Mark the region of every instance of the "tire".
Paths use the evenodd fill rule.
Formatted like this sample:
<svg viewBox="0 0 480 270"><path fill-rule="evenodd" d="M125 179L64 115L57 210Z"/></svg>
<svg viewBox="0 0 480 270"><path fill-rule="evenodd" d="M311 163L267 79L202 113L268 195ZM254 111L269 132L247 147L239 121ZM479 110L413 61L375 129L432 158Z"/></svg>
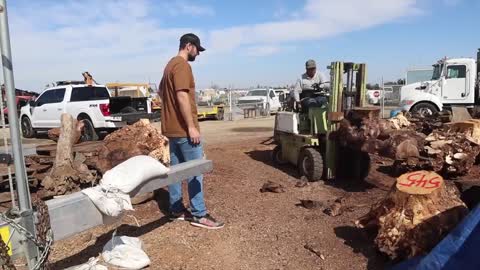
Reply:
<svg viewBox="0 0 480 270"><path fill-rule="evenodd" d="M341 160L337 160L336 173L336 178L346 182L360 181L365 180L368 176L370 171L371 165L371 159L368 153L357 150L352 149L347 146L342 146L337 149L338 156Z"/></svg>
<svg viewBox="0 0 480 270"><path fill-rule="evenodd" d="M219 110L216 115L215 118L217 120L224 120L224 110L222 109L223 110Z"/></svg>
<svg viewBox="0 0 480 270"><path fill-rule="evenodd" d="M299 170L299 172L302 176L306 176L309 181L317 181L322 179L324 170L324 164L322 156L320 152L313 148L303 148L300 153L297 165Z"/></svg>
<svg viewBox="0 0 480 270"><path fill-rule="evenodd" d="M83 117L83 118L78 119L84 122L84 126L80 140L81 142L90 141L95 141L99 140L99 137L96 131L92 122L89 118Z"/></svg>
<svg viewBox="0 0 480 270"><path fill-rule="evenodd" d="M30 119L26 116L23 116L21 120L21 126L22 136L25 138L34 138L36 134L36 132L32 127Z"/></svg>
<svg viewBox="0 0 480 270"><path fill-rule="evenodd" d="M413 106L412 110L411 108L412 113L418 114L423 117L434 115L439 112L439 111L436 106L430 103L429 103L421 102L423 103L419 103Z"/></svg>
<svg viewBox="0 0 480 270"><path fill-rule="evenodd" d="M127 106L120 110L120 113L134 113L138 111L134 108L130 106Z"/></svg>
<svg viewBox="0 0 480 270"><path fill-rule="evenodd" d="M272 154L272 159L274 163L274 164L279 165L283 165L288 164L288 161L287 161L282 158L282 150L281 145L278 145L273 149Z"/></svg>

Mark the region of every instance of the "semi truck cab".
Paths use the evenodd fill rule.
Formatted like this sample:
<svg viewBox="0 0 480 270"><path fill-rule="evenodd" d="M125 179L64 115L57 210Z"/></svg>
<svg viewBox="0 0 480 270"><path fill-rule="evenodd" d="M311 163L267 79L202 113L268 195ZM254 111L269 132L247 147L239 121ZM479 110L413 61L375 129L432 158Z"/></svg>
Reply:
<svg viewBox="0 0 480 270"><path fill-rule="evenodd" d="M477 54L477 60L469 58L442 59L435 64L432 78L428 81L415 83L403 86L401 89L401 100L400 104L403 110L421 114L422 115L430 115L443 110L453 105L458 106L464 106L472 109L479 105L478 74L480 62L480 48Z"/></svg>

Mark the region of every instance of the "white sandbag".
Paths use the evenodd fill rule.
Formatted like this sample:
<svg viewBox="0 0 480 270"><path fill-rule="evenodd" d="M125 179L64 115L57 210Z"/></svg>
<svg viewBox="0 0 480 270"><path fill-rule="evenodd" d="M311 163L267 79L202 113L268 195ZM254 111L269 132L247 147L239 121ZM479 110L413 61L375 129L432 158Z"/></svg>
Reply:
<svg viewBox="0 0 480 270"><path fill-rule="evenodd" d="M98 209L105 215L116 217L120 215L123 211L128 210L133 210L133 207L131 203L130 196L118 190L113 189L109 190L104 189L102 186L94 186L96 187L88 188L81 191L88 196Z"/></svg>
<svg viewBox="0 0 480 270"><path fill-rule="evenodd" d="M131 158L121 163L105 173L100 183L105 189L116 188L126 194L132 191L144 182L155 177L162 176L168 173L169 169L157 160L151 157L142 155Z"/></svg>
<svg viewBox="0 0 480 270"><path fill-rule="evenodd" d="M74 266L64 269L65 270L108 270L108 268L106 266L100 265L97 264L99 260L98 258L97 258L91 257L88 262L80 265Z"/></svg>
<svg viewBox="0 0 480 270"><path fill-rule="evenodd" d="M147 254L143 251L142 246L142 241L138 238L123 236L114 236L105 246L102 253L103 260L107 263L115 266L122 267L128 269L141 269L147 267L151 262Z"/></svg>

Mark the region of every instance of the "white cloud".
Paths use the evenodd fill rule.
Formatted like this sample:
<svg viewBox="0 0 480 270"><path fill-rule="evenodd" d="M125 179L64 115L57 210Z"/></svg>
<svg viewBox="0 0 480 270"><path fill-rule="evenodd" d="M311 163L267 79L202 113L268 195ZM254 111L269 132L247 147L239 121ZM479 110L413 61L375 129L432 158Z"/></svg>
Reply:
<svg viewBox="0 0 480 270"><path fill-rule="evenodd" d="M179 0L173 0L166 3L162 4L164 10L165 10L172 16L184 15L203 16L211 16L215 15L214 9L208 6L203 6L196 4L192 2Z"/></svg>
<svg viewBox="0 0 480 270"><path fill-rule="evenodd" d="M416 8L417 0L366 0L362 1L352 0L307 0L305 5L301 10L292 12L292 19L275 22L270 22L226 28L212 31L209 40L212 50L224 51L228 52L238 47L246 45L261 45L267 43L275 43L305 41L317 40L346 32L355 31L371 27L393 21L400 18L417 14L420 11Z"/></svg>
<svg viewBox="0 0 480 270"><path fill-rule="evenodd" d="M280 53L297 41L314 41L342 33L364 29L413 15L418 12L416 0L307 0L302 7L287 14L282 19L215 29L181 28L164 27L161 22L168 19L168 15L212 16L216 13L213 8L195 3L191 0L164 1L150 0L131 0L101 1L96 0L36 1L17 1L9 10L13 58L17 86L38 91L44 84L63 79L79 79L82 71L88 70L101 82L118 81L144 81L149 78L158 83L165 63L177 50L178 39L182 33L195 32L201 37L206 46L208 54L204 55L198 64L204 65L210 61L214 62L218 53L234 51L241 48L240 53L255 57ZM160 12L166 12L166 16L159 16Z"/></svg>
<svg viewBox="0 0 480 270"><path fill-rule="evenodd" d="M15 76L17 86L39 91L43 85L57 80L70 79L81 79L81 72L88 70L95 76L99 82L140 80L144 81L150 76L156 83L159 79L164 63L177 51L178 39L184 32L202 32L197 29L183 28L163 28L148 13L150 3L146 1L96 1L90 0L86 2L69 1L59 4L44 5L40 7L14 6L9 11L10 28ZM85 8L92 5L96 8Z"/></svg>

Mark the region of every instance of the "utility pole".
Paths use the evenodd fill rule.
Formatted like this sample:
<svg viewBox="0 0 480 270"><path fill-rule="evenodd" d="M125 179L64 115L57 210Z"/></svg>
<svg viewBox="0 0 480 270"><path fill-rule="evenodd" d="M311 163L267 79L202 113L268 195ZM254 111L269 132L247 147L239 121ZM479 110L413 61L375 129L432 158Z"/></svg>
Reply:
<svg viewBox="0 0 480 270"><path fill-rule="evenodd" d="M382 94L381 101L382 99L381 106L381 112L382 116L381 117L382 119L385 118L385 95L384 80L382 75L381 87L382 89Z"/></svg>
<svg viewBox="0 0 480 270"><path fill-rule="evenodd" d="M10 126L10 136L14 161L16 185L18 194L19 215L21 218L21 225L35 236L35 229L33 212L27 176L26 175L25 165L21 141L20 127L18 121L18 117L15 112L16 104L16 99L10 41L6 0L0 0L0 46L2 62L2 66L5 88L7 99L7 108L12 111L8 115ZM25 241L21 241L23 250L28 263L29 268L32 269L37 261L38 253L38 249L34 243L24 238Z"/></svg>

